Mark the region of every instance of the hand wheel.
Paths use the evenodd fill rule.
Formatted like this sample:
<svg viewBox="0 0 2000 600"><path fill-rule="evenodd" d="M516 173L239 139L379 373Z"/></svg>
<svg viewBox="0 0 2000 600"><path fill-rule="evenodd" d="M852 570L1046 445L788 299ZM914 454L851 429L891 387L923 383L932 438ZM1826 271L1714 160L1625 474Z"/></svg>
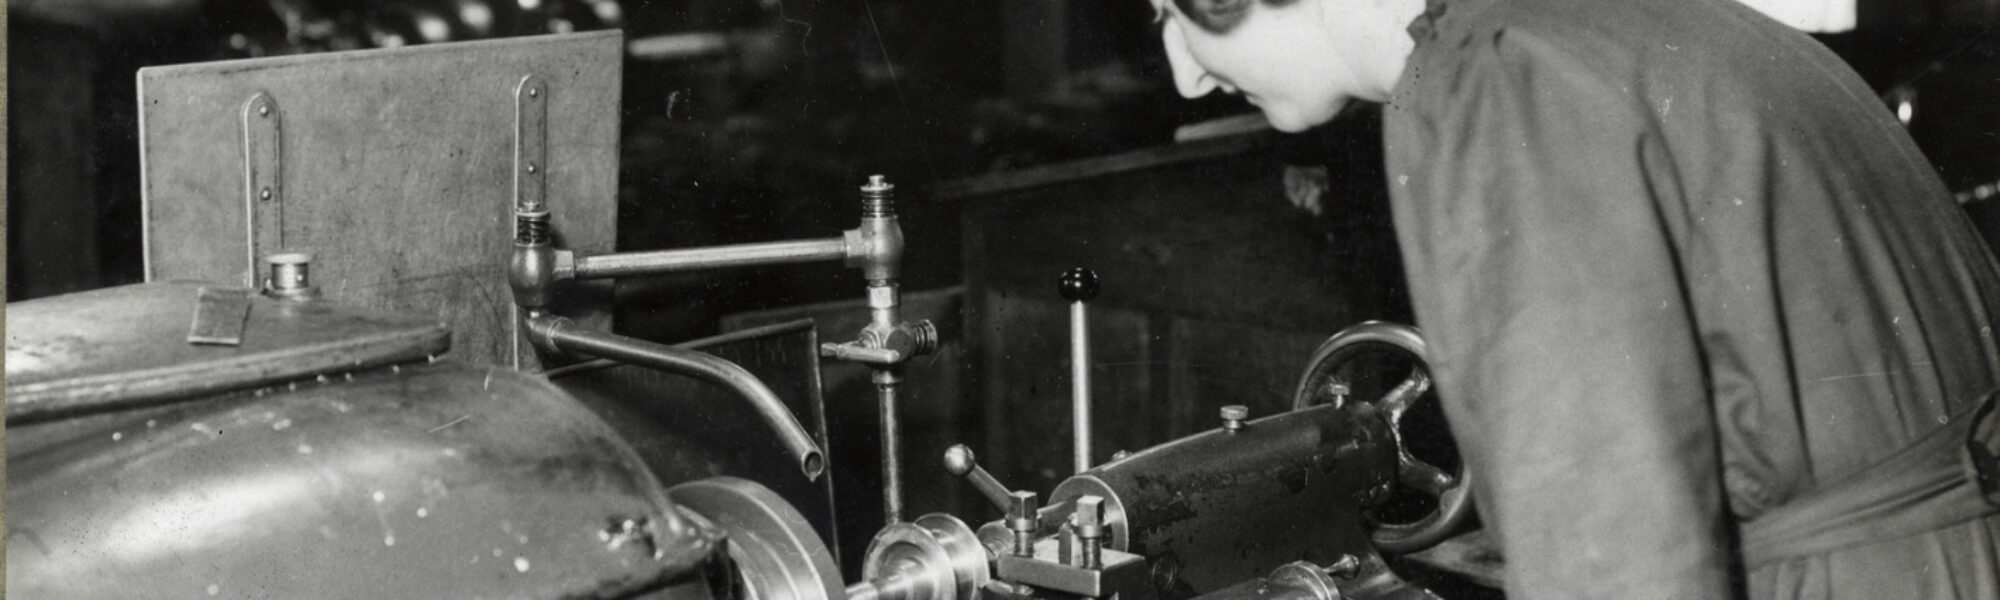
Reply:
<svg viewBox="0 0 2000 600"><path fill-rule="evenodd" d="M1413 362L1408 377L1373 402L1388 418L1398 446L1398 492L1410 492L1434 499L1435 506L1414 519L1390 518L1389 501L1371 508L1366 514L1375 546L1384 553L1401 554L1427 549L1452 535L1473 512L1469 478L1453 449L1446 447L1438 449L1459 465L1447 471L1411 454L1412 441L1404 430L1404 418L1430 389L1427 346L1416 327L1372 320L1344 329L1331 337L1315 351L1294 392L1294 411L1327 402L1355 402L1349 382L1357 379L1355 359L1367 355L1386 353L1399 354ZM1446 435L1442 440L1449 441L1440 418L1435 421Z"/></svg>

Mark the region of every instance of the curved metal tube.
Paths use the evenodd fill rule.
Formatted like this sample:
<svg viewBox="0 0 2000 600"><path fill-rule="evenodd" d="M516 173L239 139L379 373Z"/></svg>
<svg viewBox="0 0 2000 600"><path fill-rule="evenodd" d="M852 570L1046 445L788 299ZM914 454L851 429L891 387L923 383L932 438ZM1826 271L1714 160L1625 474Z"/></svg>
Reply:
<svg viewBox="0 0 2000 600"><path fill-rule="evenodd" d="M577 327L566 318L544 315L528 318L528 328L537 343L560 349L696 377L728 388L742 396L777 433L780 441L796 459L808 480L816 480L826 468L823 454L816 443L777 396L760 380L737 364L713 355Z"/></svg>

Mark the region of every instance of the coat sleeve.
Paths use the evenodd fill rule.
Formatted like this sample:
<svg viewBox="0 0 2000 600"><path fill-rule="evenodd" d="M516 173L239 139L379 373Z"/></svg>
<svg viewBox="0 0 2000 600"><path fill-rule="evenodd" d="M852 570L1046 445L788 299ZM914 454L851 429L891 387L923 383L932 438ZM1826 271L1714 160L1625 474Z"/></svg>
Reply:
<svg viewBox="0 0 2000 600"><path fill-rule="evenodd" d="M1496 37L1470 50L1454 71L1418 73L1431 78L1410 101L1420 125L1390 129L1390 183L1418 321L1433 342L1440 395L1464 455L1480 482L1475 492L1485 521L1502 540L1510 598L1727 598L1736 594L1729 577L1730 551L1715 437L1694 323L1678 269L1667 203L1679 192L1643 99L1601 76L1602 57L1581 58L1528 36Z"/></svg>

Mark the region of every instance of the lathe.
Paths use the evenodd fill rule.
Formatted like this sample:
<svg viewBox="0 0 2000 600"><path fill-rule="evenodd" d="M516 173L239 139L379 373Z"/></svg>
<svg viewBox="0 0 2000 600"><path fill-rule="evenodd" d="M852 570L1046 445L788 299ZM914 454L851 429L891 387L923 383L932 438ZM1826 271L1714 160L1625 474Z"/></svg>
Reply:
<svg viewBox="0 0 2000 600"><path fill-rule="evenodd" d="M859 225L823 238L645 252L606 252L589 228L607 220L581 209L551 169L585 142L548 107L583 82L542 58L618 47L616 36L596 34L530 42L521 65L482 63L509 83L492 96L509 108L505 135L473 136L507 167L465 169L511 201L475 215L466 287L501 290L512 300L473 323L425 317L379 286L345 285L371 265L352 247L401 243L337 233L345 225L379 227L419 240L431 232L352 216L359 207L315 204L308 167L273 148L312 148L312 99L258 82L226 90L247 102L225 118L241 131L237 171L221 179L238 233L161 249L152 264L223 276L195 282L155 271L154 281L8 306L8 591L24 598L392 597L399 598L741 598L814 600L1241 599L1436 598L1392 571L1389 557L1425 549L1460 531L1472 511L1464 473L1419 455L1402 420L1428 393L1424 342L1415 328L1371 321L1334 334L1307 361L1287 412L1256 417L1241 405L1224 406L1213 429L1093 463L1087 303L1097 290L1096 274L1078 269L1054 279L1073 316L1073 474L1048 491L1011 489L986 472L965 445L939 456L904 457L897 414L907 364L939 347L938 327L903 315L898 279L906 253L891 180L875 175L859 185ZM838 261L863 273L867 325L836 342L785 345L801 328L774 327L670 345L609 333L585 282L697 270ZM842 577L828 520L826 428L816 380L784 386L708 349L762 342L806 357L867 365L878 411L885 522L858 560L859 578ZM901 483L912 477L962 477L991 504L991 514L905 516ZM685 376L727 393L708 409L659 386L607 399L602 383L614 367ZM151 75L232 77L318 67L295 59L259 59ZM367 52L345 61L465 65L460 47ZM644 404L686 416L644 428L613 417L619 404ZM1388 385L1360 383L1360 360L1378 352L1401 357ZM760 461L789 467L756 480L715 474ZM1414 518L1382 518L1409 495L1425 498ZM717 427L741 436L726 444L701 440ZM498 202L476 195L404 202ZM483 344L453 352L455 338ZM162 191L149 203L183 202Z"/></svg>

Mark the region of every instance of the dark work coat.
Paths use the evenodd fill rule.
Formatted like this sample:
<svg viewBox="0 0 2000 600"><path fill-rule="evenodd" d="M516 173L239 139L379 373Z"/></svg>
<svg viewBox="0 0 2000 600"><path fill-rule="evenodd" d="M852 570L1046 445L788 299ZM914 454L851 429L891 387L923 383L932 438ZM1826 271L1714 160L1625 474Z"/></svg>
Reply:
<svg viewBox="0 0 2000 600"><path fill-rule="evenodd" d="M1418 45L1386 110L1387 176L1418 322L1432 342L1440 394L1475 475L1481 514L1502 540L1510 598L1870 598L2000 598L2000 521L1963 477L1911 492L1882 481L1958 465L1954 452L1898 453L1927 439L1966 439L1963 425L2000 378L1994 333L2000 288L1995 262L1911 140L1861 80L1816 41L1729 0L1437 0L1410 28ZM1893 495L1833 510L1857 495L1842 486ZM1788 537L1812 526L1835 529L1802 546ZM1842 496L1811 511L1798 509L1831 491Z"/></svg>

